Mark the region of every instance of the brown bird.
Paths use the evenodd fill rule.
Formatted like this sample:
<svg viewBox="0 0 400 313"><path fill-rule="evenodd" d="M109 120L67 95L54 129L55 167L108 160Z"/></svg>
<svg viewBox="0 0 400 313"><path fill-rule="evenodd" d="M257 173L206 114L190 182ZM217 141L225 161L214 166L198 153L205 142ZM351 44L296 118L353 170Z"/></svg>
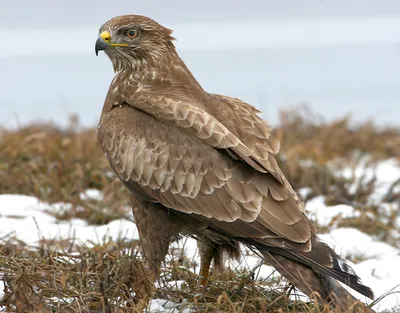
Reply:
<svg viewBox="0 0 400 313"><path fill-rule="evenodd" d="M305 215L304 206L278 166L275 157L280 147L278 140L272 136L268 124L257 115L261 112L239 99L208 93L202 88L176 52L171 30L144 16L127 15L112 18L102 26L95 47L96 54L102 49L111 60L115 73L105 101L98 129L98 140L112 168L132 195L134 217L136 222L144 255L154 274L158 275L160 264L165 259L170 241L180 234L195 236L199 243L201 258L201 284L207 283L211 260L220 266L224 253L231 257L240 257L239 242L257 250L264 260L273 266L296 287L309 296L317 292L324 303L329 302L346 311L354 304L355 300L339 281L368 297L373 298L372 290L361 283L358 277L348 264L316 236L315 228Z"/></svg>

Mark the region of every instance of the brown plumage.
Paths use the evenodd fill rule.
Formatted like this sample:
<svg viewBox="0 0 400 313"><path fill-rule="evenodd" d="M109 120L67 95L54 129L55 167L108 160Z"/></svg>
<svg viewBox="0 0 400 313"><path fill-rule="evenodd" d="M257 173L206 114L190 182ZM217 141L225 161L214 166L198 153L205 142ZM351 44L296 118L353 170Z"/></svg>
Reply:
<svg viewBox="0 0 400 313"><path fill-rule="evenodd" d="M210 263L213 258L220 264L224 251L231 257L239 257L239 242L258 250L264 259L273 266L295 286L308 295L317 292L323 301L329 301L346 311L356 301L337 281L344 283L366 296L373 298L372 290L361 284L355 273L333 250L318 239L313 226L306 218L303 205L278 166L275 157L279 150L279 141L273 137L267 124L258 115L260 111L239 99L206 93L195 79L176 52L170 30L143 16L129 15L112 18L100 28L100 36L96 43L96 53L103 49L113 63L115 74L107 95L98 129L99 141L112 168L132 194L134 215L139 232L143 253L156 276L172 239L180 233L193 235L198 239L202 260L202 283L206 283Z"/></svg>

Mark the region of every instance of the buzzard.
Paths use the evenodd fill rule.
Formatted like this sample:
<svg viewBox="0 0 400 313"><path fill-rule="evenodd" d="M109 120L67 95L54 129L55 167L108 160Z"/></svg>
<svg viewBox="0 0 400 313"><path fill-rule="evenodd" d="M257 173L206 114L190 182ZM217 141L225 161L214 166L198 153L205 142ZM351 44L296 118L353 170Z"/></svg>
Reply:
<svg viewBox="0 0 400 313"><path fill-rule="evenodd" d="M323 303L330 303L346 311L356 301L339 282L343 283L368 297L373 298L372 290L361 283L357 275L347 263L317 237L315 228L305 215L304 206L278 166L275 157L280 147L278 140L272 136L269 125L257 115L261 112L254 107L236 98L207 93L196 80L177 53L173 42L172 31L147 17L135 15L113 17L101 27L95 46L96 55L102 49L112 62L115 74L106 97L98 128L99 142L113 170L132 195L132 207L144 255L154 275L158 275L159 268L166 255L170 241L181 234L194 236L198 241L201 258L201 284L206 284L211 262L221 265L223 255L240 257L239 242L257 251L264 260L273 266L296 287L309 296L317 292Z"/></svg>

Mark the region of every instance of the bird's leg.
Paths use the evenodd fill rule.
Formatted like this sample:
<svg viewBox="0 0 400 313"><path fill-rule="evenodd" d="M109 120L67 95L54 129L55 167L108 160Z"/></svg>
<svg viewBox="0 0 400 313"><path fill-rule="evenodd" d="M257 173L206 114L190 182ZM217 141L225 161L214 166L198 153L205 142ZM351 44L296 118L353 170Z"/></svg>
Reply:
<svg viewBox="0 0 400 313"><path fill-rule="evenodd" d="M197 242L200 253L201 262L200 271L200 286L206 286L208 280L211 262L214 257L217 250L217 244L207 239L201 240L200 238Z"/></svg>
<svg viewBox="0 0 400 313"><path fill-rule="evenodd" d="M147 286L138 287L135 291L141 302L147 305L152 296L154 282L158 277L161 264L165 259L171 238L178 236L179 228L172 217L168 214L168 209L159 204L136 199L137 198L132 197L132 209L139 236L142 252L145 258L147 267L147 273L148 277L147 281L151 281L151 285L149 289Z"/></svg>

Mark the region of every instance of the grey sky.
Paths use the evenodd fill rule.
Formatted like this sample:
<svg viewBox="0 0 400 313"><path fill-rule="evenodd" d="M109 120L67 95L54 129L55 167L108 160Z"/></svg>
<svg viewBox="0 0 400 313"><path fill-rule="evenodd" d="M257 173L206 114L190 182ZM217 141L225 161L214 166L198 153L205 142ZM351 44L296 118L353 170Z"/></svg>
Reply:
<svg viewBox="0 0 400 313"><path fill-rule="evenodd" d="M76 0L2 0L0 15L0 29L19 28L32 28L66 26L97 26L114 15L125 14L141 14L150 16L163 23L174 24L197 22L234 21L245 21L298 18L345 17L355 17L392 14L400 14L400 1L396 0L253 0L240 1L234 0L140 0L98 0L94 1Z"/></svg>
<svg viewBox="0 0 400 313"><path fill-rule="evenodd" d="M0 96L1 102L0 125L14 126L40 119L65 124L69 114L77 112L85 125L95 125L112 75L111 65L103 53L96 59L93 49L98 29L107 19L120 14L140 14L149 16L163 24L176 30L178 52L207 91L238 97L260 108L270 123L276 123L279 110L285 106L308 102L320 114L329 119L352 112L357 119L373 118L381 123L400 124L400 0L203 0L199 1L177 0L122 0L118 1L104 0L89 1L83 0L1 0L0 15Z"/></svg>

